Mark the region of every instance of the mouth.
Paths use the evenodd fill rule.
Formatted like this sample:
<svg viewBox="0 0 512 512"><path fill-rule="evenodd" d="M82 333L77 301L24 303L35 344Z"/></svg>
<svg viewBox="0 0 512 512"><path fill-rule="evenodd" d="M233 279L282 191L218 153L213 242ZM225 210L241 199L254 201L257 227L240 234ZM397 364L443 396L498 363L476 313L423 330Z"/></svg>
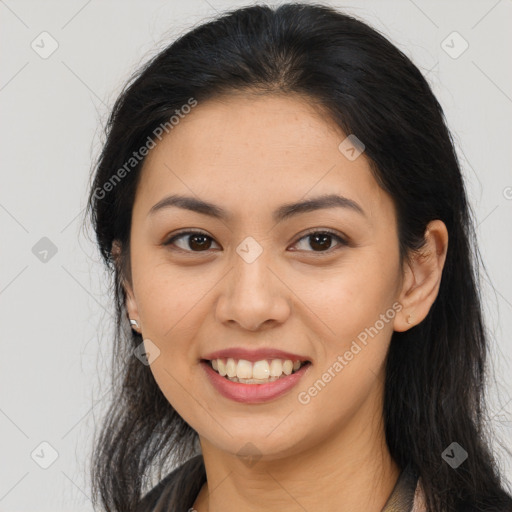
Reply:
<svg viewBox="0 0 512 512"><path fill-rule="evenodd" d="M216 391L226 398L247 405L260 404L270 402L288 394L309 372L312 362L307 360L275 359L262 359L252 362L248 360L229 358L217 358L215 359L201 359L200 364L204 371L208 381Z"/></svg>
<svg viewBox="0 0 512 512"><path fill-rule="evenodd" d="M285 378L300 371L305 366L311 365L311 362L307 360L274 358L270 359L263 359L256 361L251 361L244 359L227 358L206 359L202 359L201 362L207 365L217 374L232 382L251 385L261 385L271 383Z"/></svg>

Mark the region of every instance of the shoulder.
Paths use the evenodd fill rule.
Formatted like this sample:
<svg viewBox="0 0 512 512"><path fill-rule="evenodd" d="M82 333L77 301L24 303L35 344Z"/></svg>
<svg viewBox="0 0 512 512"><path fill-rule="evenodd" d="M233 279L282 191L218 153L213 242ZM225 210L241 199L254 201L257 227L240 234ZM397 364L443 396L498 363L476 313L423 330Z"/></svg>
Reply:
<svg viewBox="0 0 512 512"><path fill-rule="evenodd" d="M491 497L486 497L486 499L481 499L478 504L465 502L460 504L457 508L457 511L464 512L512 512L512 500L505 492L503 495ZM414 495L413 505L410 512L427 512L425 493L421 478L419 478L416 487Z"/></svg>
<svg viewBox="0 0 512 512"><path fill-rule="evenodd" d="M194 501L201 487L206 480L206 476L203 459L202 455L196 455L175 469L161 480L158 484L146 493L137 505L136 512L154 512L167 511L171 500L179 499L179 508L188 509Z"/></svg>

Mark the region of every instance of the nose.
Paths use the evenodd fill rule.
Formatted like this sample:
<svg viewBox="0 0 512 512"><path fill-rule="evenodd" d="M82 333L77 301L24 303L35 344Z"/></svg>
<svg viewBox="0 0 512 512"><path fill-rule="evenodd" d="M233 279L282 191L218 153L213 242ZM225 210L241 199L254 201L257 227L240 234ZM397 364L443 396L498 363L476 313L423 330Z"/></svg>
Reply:
<svg viewBox="0 0 512 512"><path fill-rule="evenodd" d="M237 325L242 329L252 331L260 330L265 326L269 328L284 323L290 314L290 290L284 283L278 272L273 268L272 261L267 255L270 251L264 251L255 259L245 259L237 253L234 258L234 266L225 278L216 307L216 319L225 324Z"/></svg>

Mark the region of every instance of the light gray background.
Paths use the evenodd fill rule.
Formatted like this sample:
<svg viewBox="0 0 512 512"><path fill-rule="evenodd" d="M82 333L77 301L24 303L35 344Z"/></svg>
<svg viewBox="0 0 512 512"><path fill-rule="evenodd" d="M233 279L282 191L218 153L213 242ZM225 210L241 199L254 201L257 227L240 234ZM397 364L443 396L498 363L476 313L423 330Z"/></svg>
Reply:
<svg viewBox="0 0 512 512"><path fill-rule="evenodd" d="M111 310L105 274L93 243L80 233L91 163L100 150L102 125L123 83L140 64L189 27L226 9L248 3L216 0L158 1L44 1L0 0L1 48L0 89L1 148L0 222L1 226L0 279L1 348L0 373L0 511L92 511L87 462L94 425L109 399L110 323ZM495 293L485 276L482 285L487 320L492 336L497 383L491 387L493 424L503 442L511 446L512 286L512 190L511 153L512 71L510 65L512 0L451 1L399 0L391 1L329 2L379 28L422 69L443 107L456 142L477 222L481 249ZM512 482L512 461L495 446L508 479ZM31 46L32 42L39 52L51 50L52 38L59 44L56 52L44 59ZM58 252L45 254L43 236L51 240ZM59 455L46 470L38 464L52 462L52 449ZM464 47L464 40L470 45L464 53L453 59ZM39 36L45 30L52 36Z"/></svg>

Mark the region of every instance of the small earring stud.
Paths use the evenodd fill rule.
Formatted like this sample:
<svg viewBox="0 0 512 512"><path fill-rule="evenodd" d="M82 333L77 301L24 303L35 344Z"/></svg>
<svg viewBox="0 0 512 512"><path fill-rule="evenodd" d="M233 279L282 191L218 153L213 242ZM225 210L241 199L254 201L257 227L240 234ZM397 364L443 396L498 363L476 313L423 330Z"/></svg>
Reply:
<svg viewBox="0 0 512 512"><path fill-rule="evenodd" d="M408 324L412 324L412 315L409 314L406 321L407 321Z"/></svg>
<svg viewBox="0 0 512 512"><path fill-rule="evenodd" d="M130 323L132 327L134 327L138 329L139 327L139 325L137 321L138 320L130 319Z"/></svg>

